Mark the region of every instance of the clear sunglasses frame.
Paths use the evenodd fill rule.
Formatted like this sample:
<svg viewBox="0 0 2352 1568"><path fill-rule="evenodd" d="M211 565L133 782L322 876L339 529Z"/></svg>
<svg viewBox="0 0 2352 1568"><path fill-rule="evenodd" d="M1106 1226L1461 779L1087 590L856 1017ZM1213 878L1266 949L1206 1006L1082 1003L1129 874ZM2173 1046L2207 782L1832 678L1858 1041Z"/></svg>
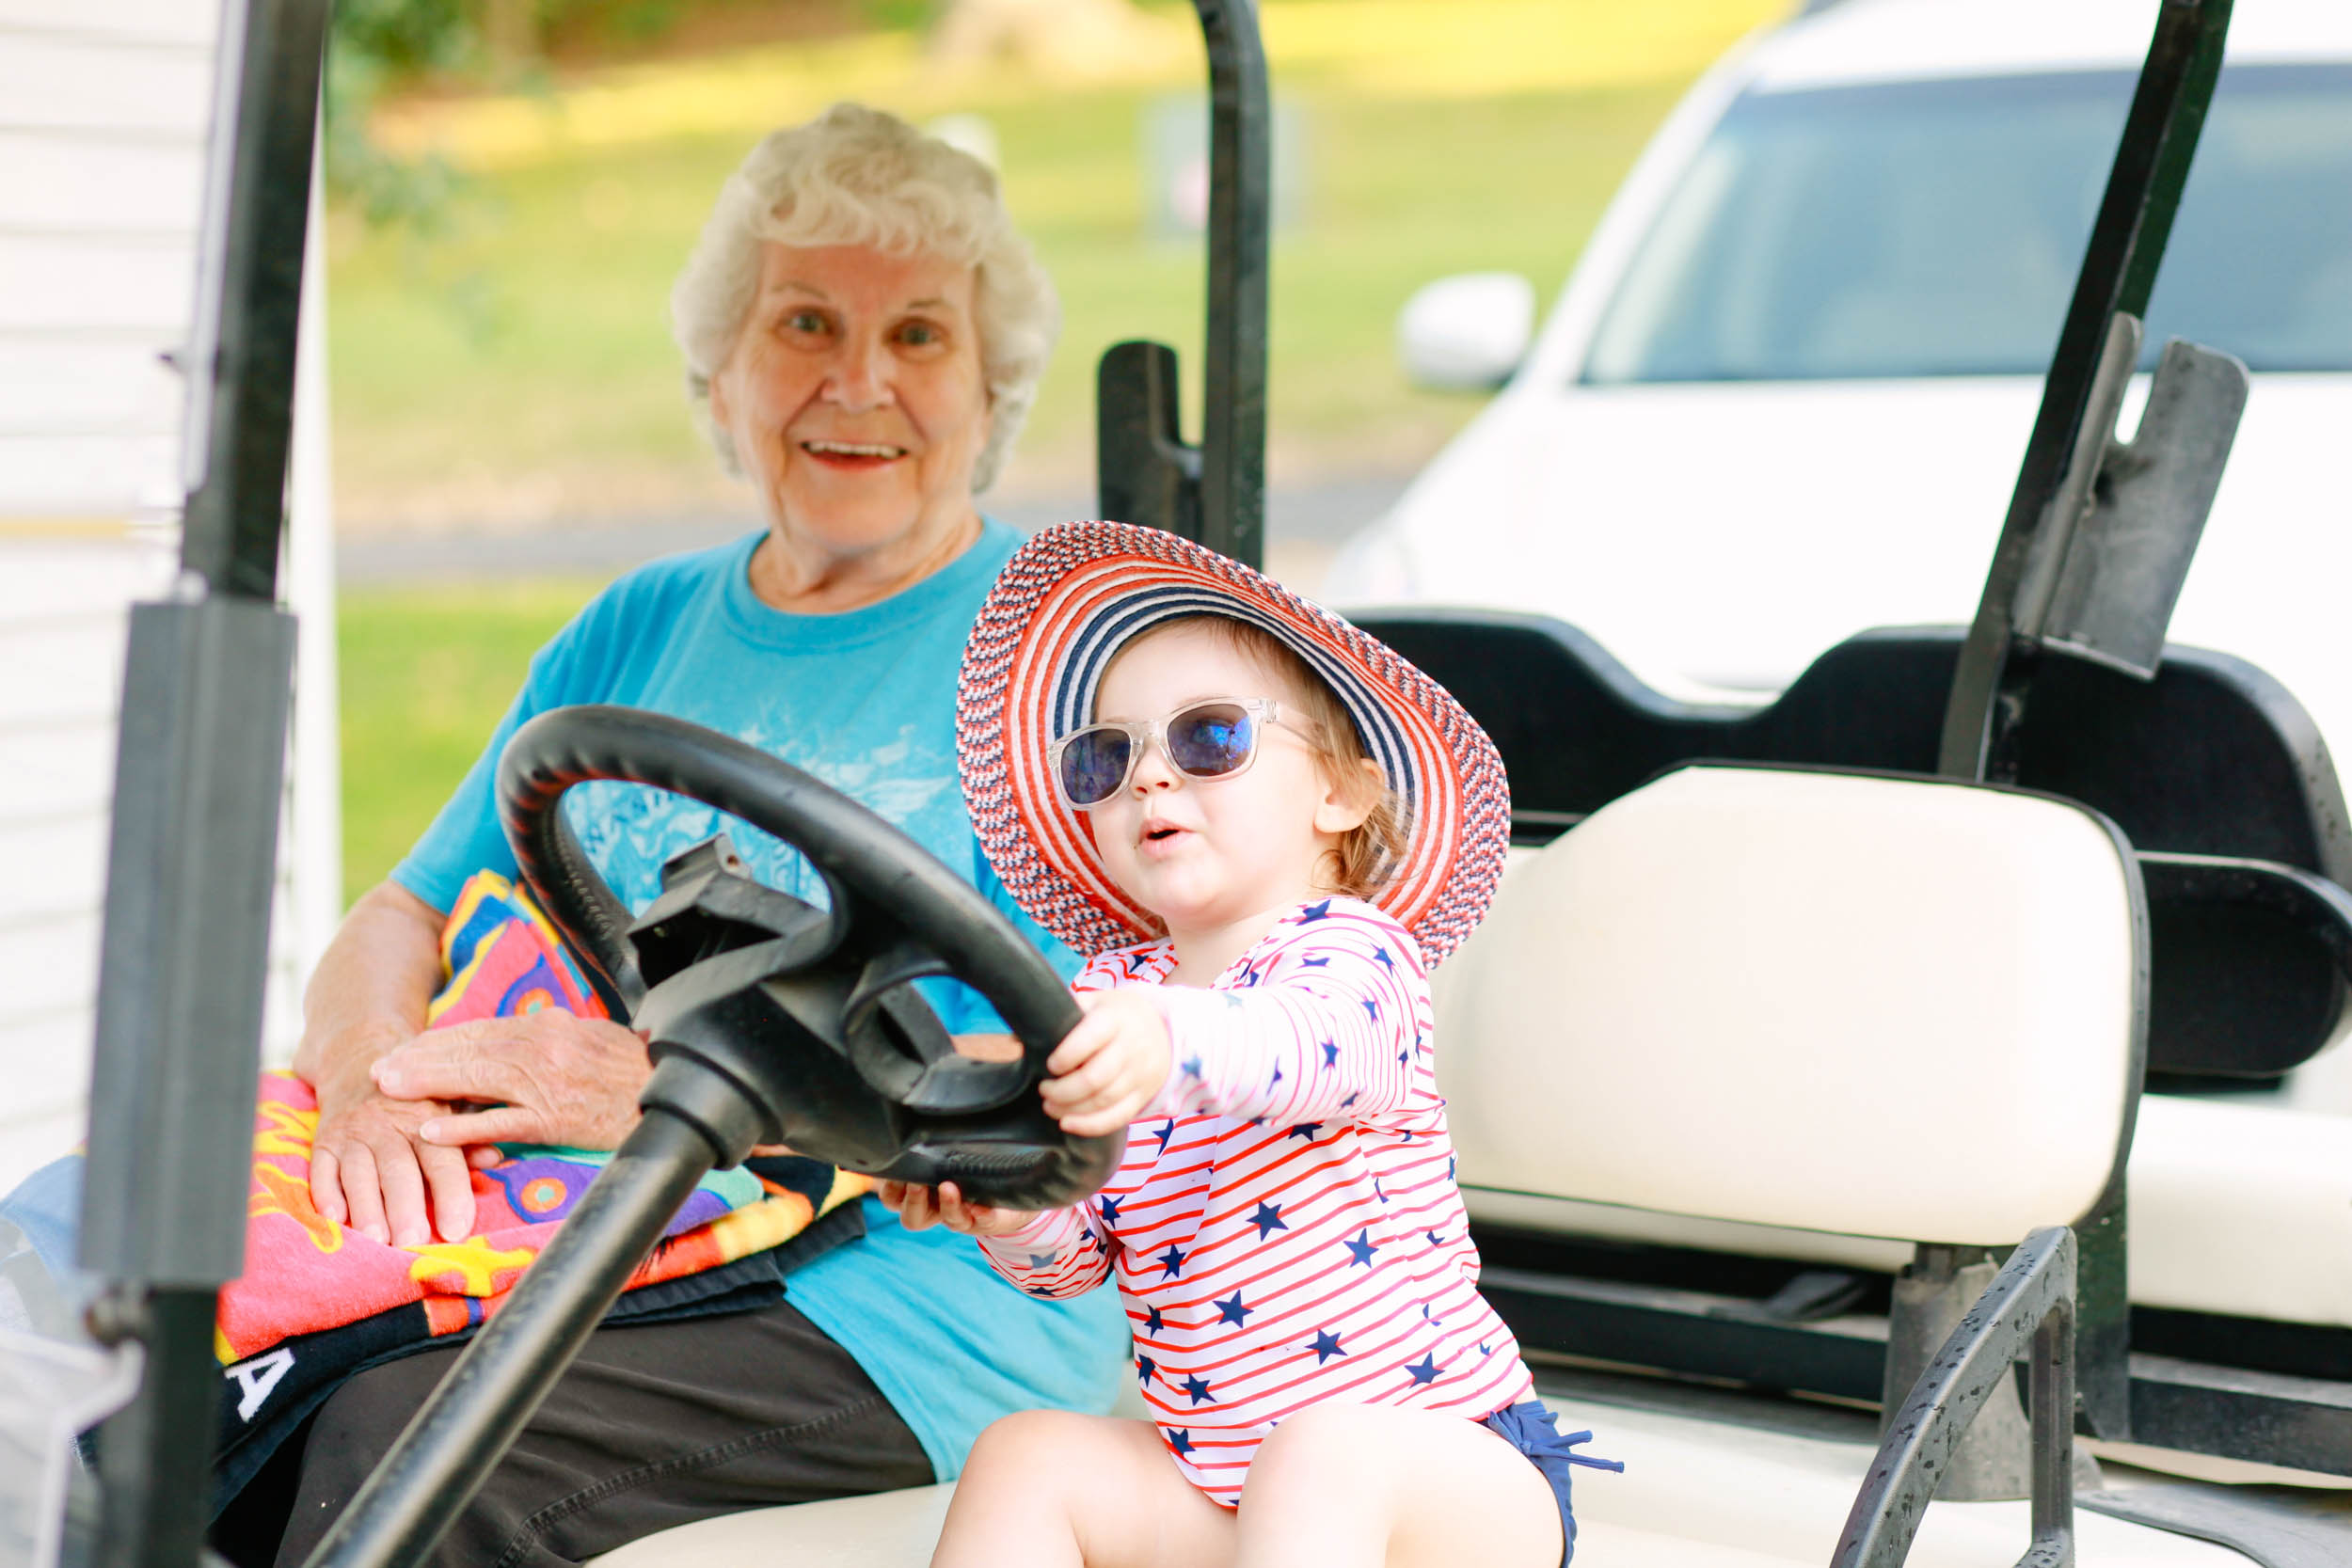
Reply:
<svg viewBox="0 0 2352 1568"><path fill-rule="evenodd" d="M1282 719L1279 705L1275 699L1220 697L1192 701L1156 720L1126 721L1098 721L1053 741L1047 749L1048 768L1060 797L1075 810L1092 810L1112 802L1127 790L1141 761L1150 747L1157 746L1174 771L1191 781L1213 782L1239 777L1252 767L1259 750L1261 726L1280 727L1303 737L1304 733ZM1240 708L1251 721L1248 747L1235 766L1218 772L1197 772L1184 767L1166 741L1168 726L1201 709L1213 707ZM1061 764L1069 748L1085 738L1108 732L1123 734L1130 743L1127 763L1117 786L1096 800L1080 801L1070 793Z"/></svg>

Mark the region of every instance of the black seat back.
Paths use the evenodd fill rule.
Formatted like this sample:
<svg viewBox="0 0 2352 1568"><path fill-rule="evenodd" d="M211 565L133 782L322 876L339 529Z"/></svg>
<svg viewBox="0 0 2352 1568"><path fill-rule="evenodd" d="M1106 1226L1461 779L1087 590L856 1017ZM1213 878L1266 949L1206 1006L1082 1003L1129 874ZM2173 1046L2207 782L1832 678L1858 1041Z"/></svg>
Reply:
<svg viewBox="0 0 2352 1568"><path fill-rule="evenodd" d="M2114 819L2139 852L2225 863L2149 879L2154 961L2150 1070L2169 1086L2275 1077L2325 1045L2344 1009L2352 959L2352 835L2339 782L2314 722L2284 688L2247 661L2207 650L2169 645L2155 680L2145 682L2064 653L2044 654L2018 744L2018 785L2074 799ZM1410 610L1359 615L1357 622L1447 686L1492 734L1511 776L1517 838L1538 844L1664 768L1699 758L1933 772L1948 689L1963 635L1958 626L1867 631L1825 652L1777 700L1761 708L1693 705L1661 696L1575 626L1544 617L1502 612Z"/></svg>

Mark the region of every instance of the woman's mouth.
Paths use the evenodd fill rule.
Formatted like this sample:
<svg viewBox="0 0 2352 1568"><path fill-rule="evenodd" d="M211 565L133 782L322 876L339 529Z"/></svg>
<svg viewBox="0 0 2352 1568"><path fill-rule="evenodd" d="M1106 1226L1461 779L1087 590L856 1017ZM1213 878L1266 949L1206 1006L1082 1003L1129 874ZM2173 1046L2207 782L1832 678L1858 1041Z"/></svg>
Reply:
<svg viewBox="0 0 2352 1568"><path fill-rule="evenodd" d="M803 451L818 463L830 468L855 470L880 467L908 455L907 449L893 444L841 441L837 440L803 440L799 443Z"/></svg>

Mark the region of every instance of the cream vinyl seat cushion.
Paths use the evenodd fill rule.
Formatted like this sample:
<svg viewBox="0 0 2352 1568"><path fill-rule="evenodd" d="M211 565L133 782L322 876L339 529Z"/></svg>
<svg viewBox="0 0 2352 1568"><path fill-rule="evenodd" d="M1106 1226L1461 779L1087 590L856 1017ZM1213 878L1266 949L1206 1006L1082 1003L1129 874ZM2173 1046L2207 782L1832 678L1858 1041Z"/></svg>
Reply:
<svg viewBox="0 0 2352 1568"><path fill-rule="evenodd" d="M936 1542L955 1484L945 1484L821 1502L756 1510L708 1519L660 1532L592 1560L600 1568L926 1568Z"/></svg>
<svg viewBox="0 0 2352 1568"><path fill-rule="evenodd" d="M2129 1172L2129 1265L2132 1300L2141 1305L2314 1324L2352 1327L2352 1118L2224 1101L2153 1096L2143 1101Z"/></svg>
<svg viewBox="0 0 2352 1568"><path fill-rule="evenodd" d="M1612 802L1510 874L1482 928L1438 974L1437 1062L1466 1184L1709 1219L1916 1242L2010 1245L2038 1226L2072 1223L2094 1207L2112 1177L2138 1073L2145 991L2145 920L2130 849L2105 819L2068 801L1947 782L1805 770L1701 766L1682 768Z"/></svg>

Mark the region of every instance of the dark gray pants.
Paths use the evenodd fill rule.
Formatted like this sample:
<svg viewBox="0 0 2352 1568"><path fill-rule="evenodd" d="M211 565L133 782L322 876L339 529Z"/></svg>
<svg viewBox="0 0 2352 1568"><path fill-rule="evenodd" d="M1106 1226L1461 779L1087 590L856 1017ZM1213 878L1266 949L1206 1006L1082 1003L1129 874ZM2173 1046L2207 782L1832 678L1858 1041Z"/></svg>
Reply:
<svg viewBox="0 0 2352 1568"><path fill-rule="evenodd" d="M437 1568L562 1568L672 1526L746 1509L929 1484L934 1475L915 1435L851 1357L787 1303L755 1311L598 1331L431 1559ZM456 1348L421 1353L353 1377L319 1411L293 1472L259 1479L215 1535L232 1558L251 1564L270 1560L255 1539L274 1488L281 1501L291 1481L292 1510L274 1560L283 1568L300 1564L460 1352Z"/></svg>

